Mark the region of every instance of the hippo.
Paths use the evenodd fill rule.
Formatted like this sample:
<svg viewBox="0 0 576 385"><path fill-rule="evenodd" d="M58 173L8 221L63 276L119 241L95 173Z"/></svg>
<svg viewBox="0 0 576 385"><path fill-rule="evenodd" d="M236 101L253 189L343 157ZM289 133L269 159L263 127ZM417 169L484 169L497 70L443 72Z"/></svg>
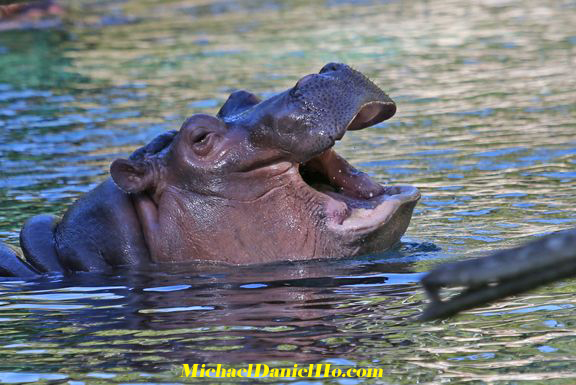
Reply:
<svg viewBox="0 0 576 385"><path fill-rule="evenodd" d="M4 1L0 0L0 32L4 31L28 29L45 29L58 27L62 26L62 22L61 18L65 15L65 10L54 0L20 1L13 0Z"/></svg>
<svg viewBox="0 0 576 385"><path fill-rule="evenodd" d="M233 92L216 115L196 114L186 119L179 130L163 133L126 159L117 159L110 165L110 177L76 201L60 220L50 215L38 215L26 221L19 235L23 257L13 249L0 245L0 274L7 276L32 276L49 272L59 273L108 271L117 267L157 263L199 261L244 265L279 261L346 257L386 250L398 243L408 226L415 206L421 195L413 186L383 186L350 164L332 148L347 132L364 129L390 118L396 113L396 105L388 95L361 73L344 64L328 63L317 73L304 76L291 88L264 101L248 91Z"/></svg>
<svg viewBox="0 0 576 385"><path fill-rule="evenodd" d="M57 4L55 0L37 0L35 1L16 1L0 2L0 21L10 20L27 21L38 19L47 16L53 16L63 14L63 9Z"/></svg>

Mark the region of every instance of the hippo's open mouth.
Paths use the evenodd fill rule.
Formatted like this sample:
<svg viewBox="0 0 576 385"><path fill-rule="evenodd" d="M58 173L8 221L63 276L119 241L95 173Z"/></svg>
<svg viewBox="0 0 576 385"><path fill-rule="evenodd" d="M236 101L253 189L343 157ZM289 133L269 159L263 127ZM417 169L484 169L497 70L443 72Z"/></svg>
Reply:
<svg viewBox="0 0 576 385"><path fill-rule="evenodd" d="M412 186L384 186L376 182L368 175L356 169L340 156L331 148L320 155L301 165L299 170L304 182L315 190L325 201L325 210L329 226L334 230L349 232L370 232L380 227L390 220L399 208L408 203L418 201L420 197L418 189Z"/></svg>
<svg viewBox="0 0 576 385"><path fill-rule="evenodd" d="M304 182L322 196L326 202L325 208L329 226L334 230L360 232L370 232L382 226L394 215L399 208L410 202L416 203L420 197L418 189L412 186L384 186L376 182L367 174L358 170L351 165L331 147L319 155L300 165L299 172ZM345 131L363 129L381 121L383 114L389 114L388 106L383 107L378 103L372 103L360 109Z"/></svg>

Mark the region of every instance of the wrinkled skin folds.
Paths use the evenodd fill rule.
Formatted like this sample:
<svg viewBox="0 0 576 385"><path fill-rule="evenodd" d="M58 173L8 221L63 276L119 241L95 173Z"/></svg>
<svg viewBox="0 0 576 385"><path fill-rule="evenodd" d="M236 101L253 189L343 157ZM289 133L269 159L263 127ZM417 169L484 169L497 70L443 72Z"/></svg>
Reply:
<svg viewBox="0 0 576 385"><path fill-rule="evenodd" d="M133 153L129 159L117 159L110 167L111 177L82 197L66 212L60 221L50 216L36 216L26 222L21 233L22 259L12 249L0 248L0 274L22 276L49 272L100 271L123 265L132 266L152 262L183 262L195 260L235 264L248 264L290 260L343 257L384 250L396 244L405 231L420 195L416 188L409 186L383 186L355 168L333 150L333 145L349 131L361 130L392 117L396 111L396 105L384 92L362 74L343 64L329 63L318 73L305 76L292 88L263 101L247 91L237 91L231 94L216 116L196 114L186 120L179 131L166 132Z"/></svg>

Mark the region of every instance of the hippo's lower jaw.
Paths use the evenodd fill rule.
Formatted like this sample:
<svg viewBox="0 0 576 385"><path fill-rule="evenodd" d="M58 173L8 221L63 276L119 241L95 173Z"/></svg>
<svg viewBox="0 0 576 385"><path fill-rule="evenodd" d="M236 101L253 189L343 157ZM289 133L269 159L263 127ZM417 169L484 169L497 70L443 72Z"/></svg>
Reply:
<svg viewBox="0 0 576 385"><path fill-rule="evenodd" d="M351 202L347 200L347 204L350 209L350 215L340 223L334 222L329 222L328 225L334 231L342 233L359 235L373 232L386 226L400 209L407 207L413 208L416 203L420 198L420 194L417 188L410 186L393 186L385 189L383 194L365 202L375 206L371 208L354 207L353 204L359 201Z"/></svg>

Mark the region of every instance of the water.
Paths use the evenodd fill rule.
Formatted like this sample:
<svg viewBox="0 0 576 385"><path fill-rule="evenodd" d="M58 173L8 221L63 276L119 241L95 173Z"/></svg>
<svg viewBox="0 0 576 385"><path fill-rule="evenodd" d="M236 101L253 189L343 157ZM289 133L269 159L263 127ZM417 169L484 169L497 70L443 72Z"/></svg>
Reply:
<svg viewBox="0 0 576 385"><path fill-rule="evenodd" d="M346 136L336 150L381 182L417 185L424 195L401 247L393 252L337 261L238 268L176 266L161 272L123 272L108 276L81 274L72 278L50 277L33 281L5 281L0 284L0 382L73 384L192 383L180 377L183 363L219 363L238 367L250 363L266 363L275 368L326 362L346 369L352 365L384 368L384 379L269 379L273 384L573 384L576 380L576 281L569 280L441 322L418 324L409 321L423 309L425 298L417 283L422 273L442 261L468 258L524 242L537 235L576 226L576 5L575 1L487 0L476 2L431 0L399 2L379 1L151 1L96 2L82 1L65 3L71 12L62 28L1 32L0 44L0 241L15 244L22 221L37 213L61 214L70 203L106 177L109 164L165 130L178 128L184 118L194 112L214 113L232 89L245 88L265 97L292 86L297 79L331 61L345 61L367 74L396 100L400 110L391 121Z"/></svg>

